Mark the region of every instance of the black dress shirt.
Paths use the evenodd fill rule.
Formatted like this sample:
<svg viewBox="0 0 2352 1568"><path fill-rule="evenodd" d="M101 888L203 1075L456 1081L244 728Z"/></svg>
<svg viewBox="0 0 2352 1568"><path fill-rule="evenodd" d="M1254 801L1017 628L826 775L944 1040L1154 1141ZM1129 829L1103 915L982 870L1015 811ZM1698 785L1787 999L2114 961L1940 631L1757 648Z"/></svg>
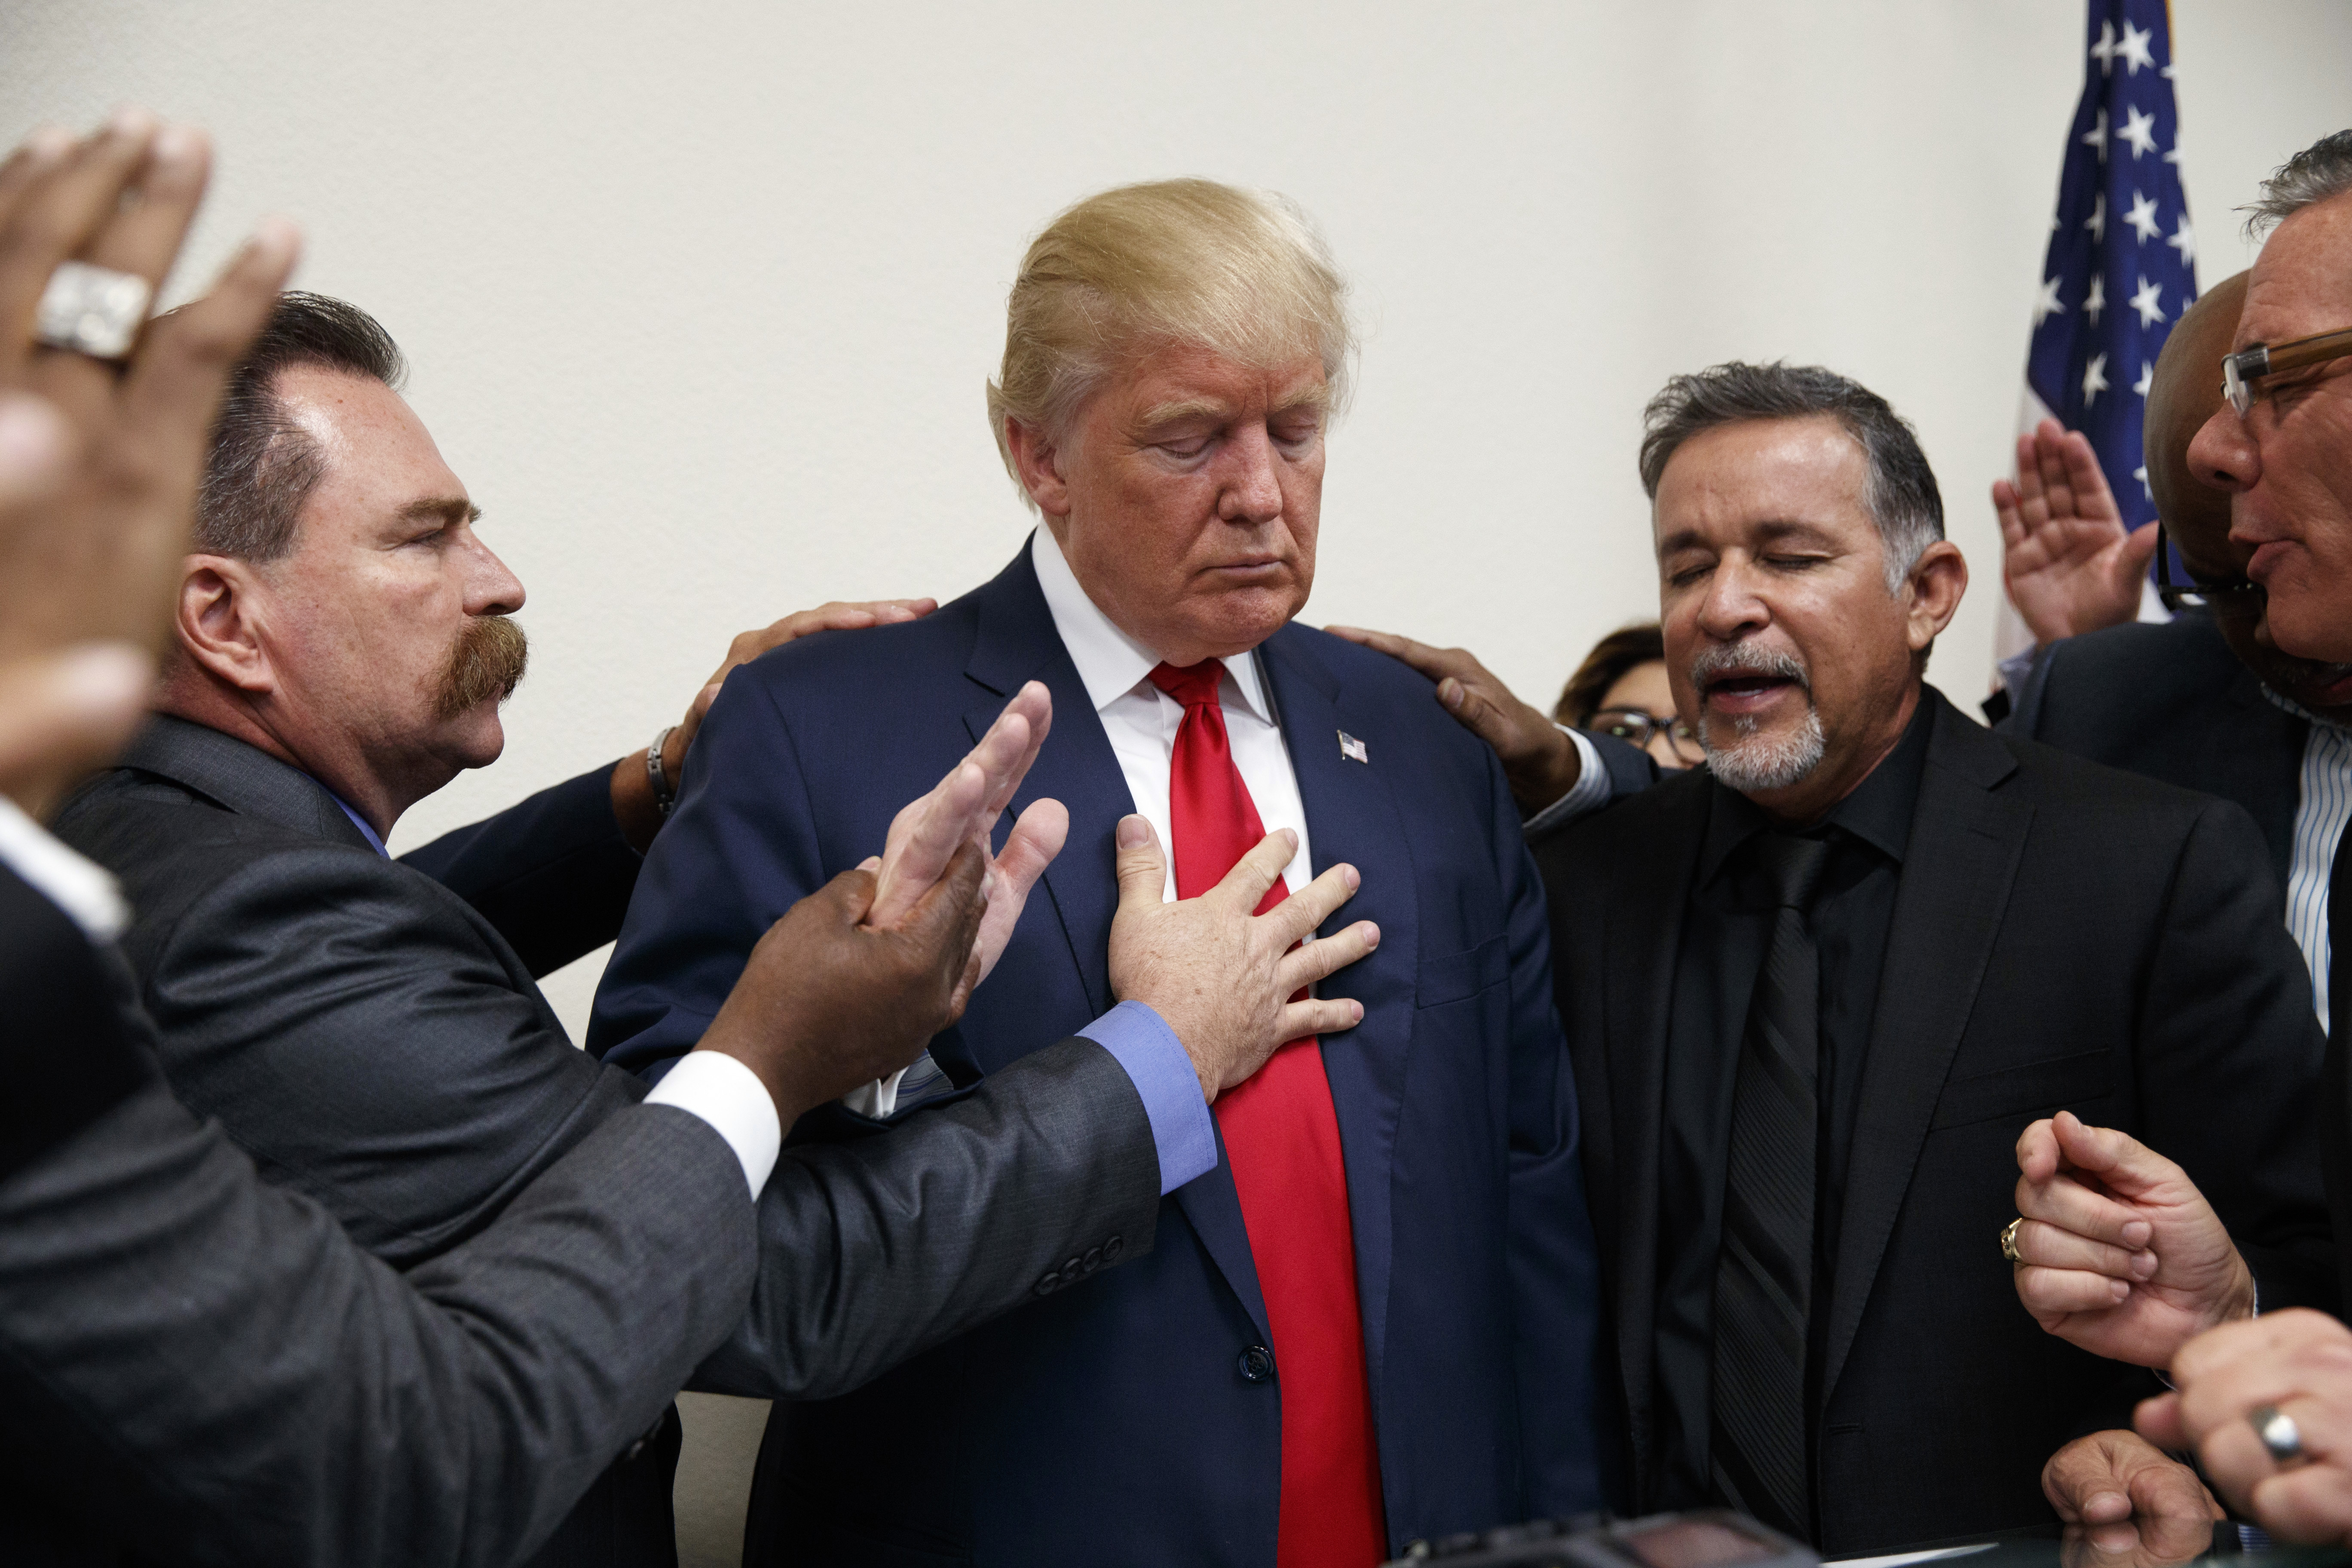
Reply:
<svg viewBox="0 0 2352 1568"><path fill-rule="evenodd" d="M1706 836L1682 929L1669 1029L1661 1154L1660 1267L1656 1344L1658 1507L1708 1505L1713 1299L1738 1063L1755 981L1769 940L1774 908L1750 844L1773 825L1751 801L1719 784L1713 787ZM1930 705L1923 701L1894 750L1852 793L1799 835L1827 839L1832 849L1808 914L1822 963L1814 1302L1828 1302L1843 1213L1843 1191L1883 961L1930 733ZM1813 1312L1808 1380L1819 1378L1826 1311ZM1817 1407L1819 1389L1808 1387L1808 1408Z"/></svg>

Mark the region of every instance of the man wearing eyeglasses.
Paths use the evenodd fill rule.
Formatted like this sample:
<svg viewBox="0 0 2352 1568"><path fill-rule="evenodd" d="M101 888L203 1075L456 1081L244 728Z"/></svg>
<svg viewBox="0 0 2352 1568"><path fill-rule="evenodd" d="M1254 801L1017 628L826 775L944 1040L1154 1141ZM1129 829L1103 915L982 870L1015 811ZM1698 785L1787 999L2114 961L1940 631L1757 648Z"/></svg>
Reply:
<svg viewBox="0 0 2352 1568"><path fill-rule="evenodd" d="M2231 497L2227 549L2211 561L2187 560L2223 614L2252 621L2253 642L2331 668L2344 688L2352 685L2352 131L2325 137L2277 171L2252 208L2255 225L2275 227L2254 266L2221 378L2225 398L2199 429L2189 449L2190 472ZM2169 1348L2168 1362L2178 1391L2142 1405L2137 1426L2164 1448L2195 1451L2218 1490L2282 1538L2352 1543L2352 1330L2318 1313L2289 1311L2229 1323ZM2081 1186L2067 1194L2066 1163L2021 1145L2021 1207L2032 1208L2055 1194L2074 1206L2063 1240L2089 1246L2070 1273L2089 1287L2101 1283L2103 1244L2131 1224L2144 1226L2144 1248L2163 1261L2228 1248L2229 1237L2177 1169L2109 1129L2053 1128L2063 1150L2104 1163L2088 1203ZM2352 1129L2347 1129L2344 1040L2333 1040L2324 1090L2324 1150L2339 1254L2352 1217ZM2075 1314L2045 1324L2070 1339L2099 1314ZM2331 991L2344 994L2338 948L2330 942ZM2336 894L2347 873L2340 853L2331 880Z"/></svg>
<svg viewBox="0 0 2352 1568"><path fill-rule="evenodd" d="M2216 285L2181 316L2155 367L2147 400L2145 447L2148 486L2180 566L2158 550L2158 595L2175 619L2165 625L2137 623L2138 569L2103 584L2088 561L2104 535L2118 543L2125 533L2095 458L2068 463L2055 426L2021 442L2019 481L1995 484L2012 590L2027 558L2039 590L2017 596L2040 607L2052 629L2015 691L2015 707L2001 729L2105 763L2237 802L2261 826L2284 901L2282 913L2305 957L2320 1023L2328 1021L2328 886L2332 861L2352 804L2352 669L2283 653L2265 628L2262 589L2241 574L2244 552L2231 545L2229 495L2201 480L2188 462L2190 440L2226 399L2215 366L2229 350L2247 289L2245 273ZM2071 574L2065 549L2042 544L2053 532L2076 541Z"/></svg>

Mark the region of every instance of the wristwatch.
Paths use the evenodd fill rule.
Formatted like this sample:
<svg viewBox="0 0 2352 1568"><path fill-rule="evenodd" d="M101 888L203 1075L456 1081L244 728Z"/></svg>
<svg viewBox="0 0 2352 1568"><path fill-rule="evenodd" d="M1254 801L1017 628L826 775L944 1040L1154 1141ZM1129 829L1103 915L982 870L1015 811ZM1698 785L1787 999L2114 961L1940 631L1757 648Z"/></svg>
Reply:
<svg viewBox="0 0 2352 1568"><path fill-rule="evenodd" d="M665 820L673 811L677 797L676 787L669 779L663 763L663 752L667 740L677 726L670 725L661 729L653 739L646 754L646 772L659 814Z"/></svg>

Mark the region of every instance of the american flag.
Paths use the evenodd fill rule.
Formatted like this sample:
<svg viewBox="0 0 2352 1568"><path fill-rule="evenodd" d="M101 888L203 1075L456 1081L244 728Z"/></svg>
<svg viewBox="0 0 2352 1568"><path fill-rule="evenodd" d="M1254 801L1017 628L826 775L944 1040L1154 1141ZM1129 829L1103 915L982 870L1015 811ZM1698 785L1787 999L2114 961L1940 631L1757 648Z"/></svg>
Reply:
<svg viewBox="0 0 2352 1568"><path fill-rule="evenodd" d="M2179 173L2177 115L2167 0L2088 0L2085 81L2065 146L2055 218L2033 311L2021 429L2049 416L2086 436L2095 450L2128 527L2155 520L2142 454L2142 421L2153 365L2172 326L2197 295L2194 240Z"/></svg>

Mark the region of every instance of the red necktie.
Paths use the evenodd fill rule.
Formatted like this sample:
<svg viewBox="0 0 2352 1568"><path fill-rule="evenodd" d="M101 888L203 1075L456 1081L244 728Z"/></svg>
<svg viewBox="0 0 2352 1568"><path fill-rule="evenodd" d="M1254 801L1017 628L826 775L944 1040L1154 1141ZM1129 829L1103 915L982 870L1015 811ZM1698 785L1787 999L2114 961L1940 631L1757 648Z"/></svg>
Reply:
<svg viewBox="0 0 2352 1568"><path fill-rule="evenodd" d="M1354 1270L1352 1232L1339 1128L1318 1039L1311 1036L1283 1045L1255 1078L1219 1097L1215 1107L1268 1317L1282 1413L1277 1568L1366 1568L1385 1559L1386 1536ZM1265 834L1261 820L1233 760L1218 689L1224 667L1213 658L1181 670L1161 663L1149 678L1186 710L1173 748L1171 781L1171 849L1179 898L1192 899L1212 889ZM1287 897L1279 878L1257 906L1262 914Z"/></svg>

